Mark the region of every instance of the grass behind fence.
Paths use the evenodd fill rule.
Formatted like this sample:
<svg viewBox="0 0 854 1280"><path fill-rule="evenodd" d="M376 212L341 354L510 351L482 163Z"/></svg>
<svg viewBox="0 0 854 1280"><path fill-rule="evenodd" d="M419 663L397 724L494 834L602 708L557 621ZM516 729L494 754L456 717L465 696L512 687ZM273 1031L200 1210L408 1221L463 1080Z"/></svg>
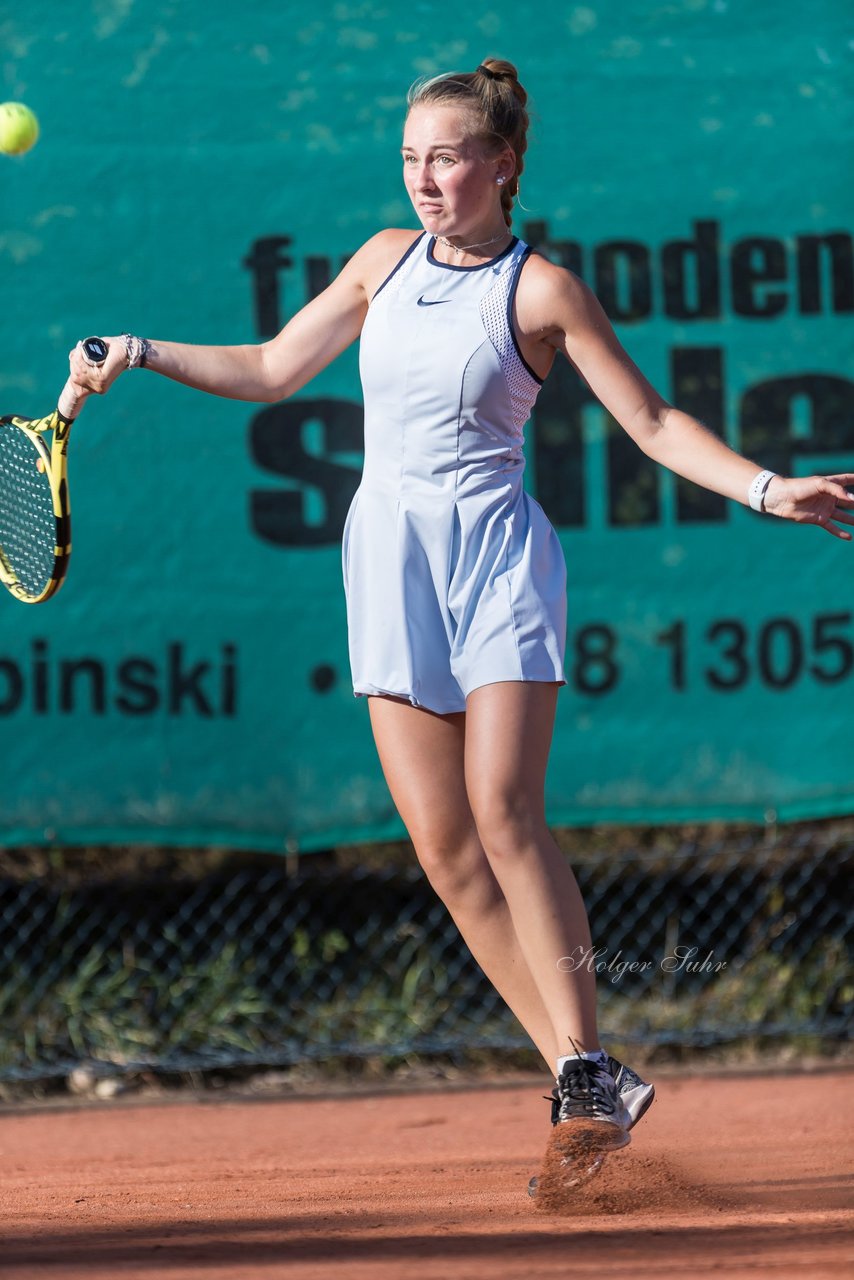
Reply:
<svg viewBox="0 0 854 1280"><path fill-rule="evenodd" d="M304 860L295 876L279 861L177 855L118 878L95 870L92 851L54 856L39 876L24 874L25 857L12 858L18 874L0 881L0 1080L62 1077L82 1062L102 1073L282 1065L334 1057L385 1059L435 1055L475 1059L487 1046L536 1056L521 1028L480 973L439 901L412 866L351 868L351 857ZM701 845L695 837L645 842L605 860L595 852L575 860L594 928L610 942L602 963L622 952L627 971L612 967L599 978L601 1021L611 1045L681 1050L717 1044L808 1043L814 1052L832 1050L848 1041L854 1008L850 894L854 833L838 824L801 824L769 843L766 832L729 832ZM698 972L664 967L659 960L677 942L695 945ZM631 961L644 956L644 972L631 972Z"/></svg>

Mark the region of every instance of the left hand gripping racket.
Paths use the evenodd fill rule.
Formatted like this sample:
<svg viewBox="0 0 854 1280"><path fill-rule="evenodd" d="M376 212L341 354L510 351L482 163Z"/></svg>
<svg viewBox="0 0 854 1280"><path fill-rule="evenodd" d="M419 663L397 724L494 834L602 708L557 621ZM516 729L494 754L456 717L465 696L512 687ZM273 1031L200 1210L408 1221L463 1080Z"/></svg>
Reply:
<svg viewBox="0 0 854 1280"><path fill-rule="evenodd" d="M89 393L68 378L55 410L46 417L34 419L16 415L0 416L0 581L17 600L30 604L42 603L58 591L66 576L71 550L71 529L67 471L67 451L70 429ZM93 365L102 365L108 354L107 344L98 337L89 337L80 344L86 360ZM49 449L44 437L49 432L52 433Z"/></svg>

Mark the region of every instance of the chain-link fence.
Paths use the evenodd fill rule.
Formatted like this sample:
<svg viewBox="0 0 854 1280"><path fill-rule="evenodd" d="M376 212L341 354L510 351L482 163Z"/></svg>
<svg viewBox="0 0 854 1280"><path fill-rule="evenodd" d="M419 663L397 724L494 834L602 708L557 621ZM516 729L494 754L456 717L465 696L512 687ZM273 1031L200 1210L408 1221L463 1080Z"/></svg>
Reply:
<svg viewBox="0 0 854 1280"><path fill-rule="evenodd" d="M524 1048L531 1043L478 969L445 910L419 872L411 867L347 868L304 859L297 870L268 859L226 870L188 873L176 853L172 872L118 877L0 877L0 1079L19 1080L62 1076L84 1061L103 1074L148 1068L161 1071L285 1064L337 1055L460 1054L489 1047ZM854 837L815 827L770 838L764 832L690 840L573 859L591 918L595 952L566 957L565 964L594 964L599 972L601 1022L608 1044L700 1046L753 1037L814 1036L824 1043L849 1038L853 1008L851 891Z"/></svg>

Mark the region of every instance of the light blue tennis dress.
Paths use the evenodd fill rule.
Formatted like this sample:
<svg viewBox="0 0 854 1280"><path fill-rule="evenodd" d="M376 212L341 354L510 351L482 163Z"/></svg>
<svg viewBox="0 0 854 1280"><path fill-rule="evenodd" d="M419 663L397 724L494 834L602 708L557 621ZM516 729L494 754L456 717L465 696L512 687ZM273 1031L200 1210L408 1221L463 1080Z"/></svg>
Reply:
<svg viewBox="0 0 854 1280"><path fill-rule="evenodd" d="M523 490L523 429L542 383L521 356L512 327L513 296L529 247L517 239L496 259L470 268L437 262L433 238L425 232L414 242L371 301L361 336L360 365L365 407L365 459L363 475L346 520L342 550L354 694L391 694L441 714L464 711L466 697L474 688L500 681L563 682L566 616L566 568L560 543L542 508Z"/></svg>

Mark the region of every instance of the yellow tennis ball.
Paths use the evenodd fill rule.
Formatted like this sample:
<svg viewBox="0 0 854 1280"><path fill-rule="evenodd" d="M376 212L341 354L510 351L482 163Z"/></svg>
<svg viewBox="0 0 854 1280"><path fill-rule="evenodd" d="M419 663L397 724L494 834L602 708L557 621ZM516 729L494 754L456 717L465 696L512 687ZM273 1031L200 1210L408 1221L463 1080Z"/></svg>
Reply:
<svg viewBox="0 0 854 1280"><path fill-rule="evenodd" d="M18 102L5 102L0 105L0 152L9 155L17 155L25 153L34 146L39 136L39 125L36 116L26 105Z"/></svg>

